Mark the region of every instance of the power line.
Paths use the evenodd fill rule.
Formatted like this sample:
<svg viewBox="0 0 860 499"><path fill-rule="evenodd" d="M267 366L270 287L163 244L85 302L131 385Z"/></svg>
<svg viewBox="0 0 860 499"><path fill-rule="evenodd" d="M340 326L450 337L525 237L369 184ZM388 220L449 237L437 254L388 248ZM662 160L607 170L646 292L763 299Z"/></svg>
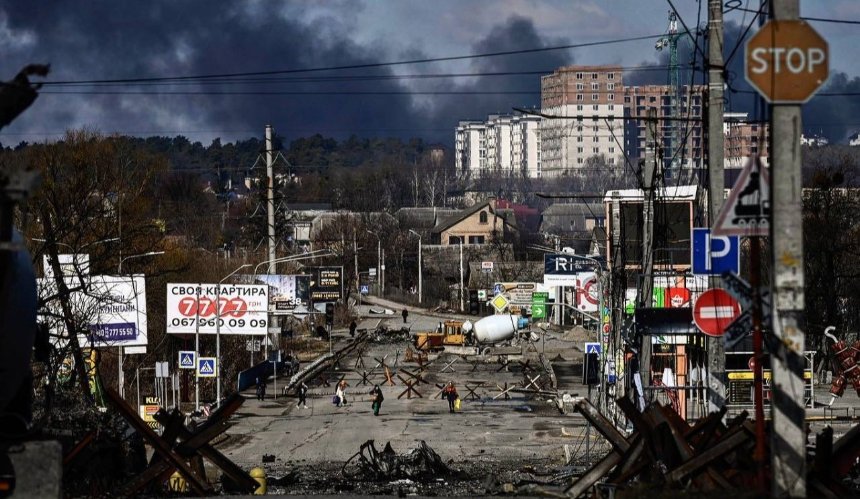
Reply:
<svg viewBox="0 0 860 499"><path fill-rule="evenodd" d="M414 59L410 60L348 65L320 67L300 69L287 69L263 71L194 75L159 77L146 77L115 79L73 80L49 81L42 83L46 85L54 85L76 83L138 83L143 82L166 81L201 80L206 79L274 75L346 70L351 69L363 69L460 60L544 52L550 51L574 49L646 40L660 37L662 35L645 35L641 36L557 46L494 52L459 56Z"/></svg>
<svg viewBox="0 0 860 499"><path fill-rule="evenodd" d="M860 25L860 20L850 20L830 18L809 17L805 16L798 17L801 20L818 22L833 23ZM751 9L739 7L733 7L728 11L733 11L735 10L752 13L757 13L760 11Z"/></svg>

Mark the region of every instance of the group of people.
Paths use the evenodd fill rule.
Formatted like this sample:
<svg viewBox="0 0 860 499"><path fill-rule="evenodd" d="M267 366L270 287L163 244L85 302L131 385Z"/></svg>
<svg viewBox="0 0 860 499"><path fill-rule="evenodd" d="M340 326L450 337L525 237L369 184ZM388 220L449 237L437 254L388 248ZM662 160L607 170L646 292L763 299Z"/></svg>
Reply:
<svg viewBox="0 0 860 499"><path fill-rule="evenodd" d="M449 408L449 412L453 413L459 410L459 395L453 382L449 382L442 391L443 398L448 402ZM370 390L371 408L374 416L378 416L384 399L384 396L380 386L377 384ZM343 379L337 385L335 394L332 401L338 408L347 405L348 401L346 395L347 382ZM307 404L306 400L308 389L306 383L302 382L298 387L296 392L298 397L297 407L307 408Z"/></svg>

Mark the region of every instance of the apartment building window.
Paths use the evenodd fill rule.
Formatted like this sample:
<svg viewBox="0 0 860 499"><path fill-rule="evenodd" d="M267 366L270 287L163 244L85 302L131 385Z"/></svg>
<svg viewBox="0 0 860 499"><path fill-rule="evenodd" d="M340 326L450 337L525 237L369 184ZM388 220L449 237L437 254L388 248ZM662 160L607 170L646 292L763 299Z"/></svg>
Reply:
<svg viewBox="0 0 860 499"><path fill-rule="evenodd" d="M598 73L594 72L596 73L592 73L592 79L596 80L597 78L598 80Z"/></svg>
<svg viewBox="0 0 860 499"><path fill-rule="evenodd" d="M593 132L597 133L599 128L596 124L595 127L594 125L592 129L593 131Z"/></svg>
<svg viewBox="0 0 860 499"><path fill-rule="evenodd" d="M608 162L611 164L615 164L615 159L614 157L610 157L609 159L608 157Z"/></svg>
<svg viewBox="0 0 860 499"><path fill-rule="evenodd" d="M577 78L575 79L582 80L583 78L583 73L581 72L577 72L575 77Z"/></svg>
<svg viewBox="0 0 860 499"><path fill-rule="evenodd" d="M608 94L608 100L610 101L614 101L614 94Z"/></svg>
<svg viewBox="0 0 860 499"><path fill-rule="evenodd" d="M615 74L614 72L610 72L608 73L607 74L607 78L610 80L614 80Z"/></svg>
<svg viewBox="0 0 860 499"><path fill-rule="evenodd" d="M583 138L582 136L578 136L577 138L577 142L583 142Z"/></svg>
<svg viewBox="0 0 860 499"><path fill-rule="evenodd" d="M615 86L615 84L613 83L607 83L607 90L614 90Z"/></svg>
<svg viewBox="0 0 860 499"><path fill-rule="evenodd" d="M581 147L577 147L577 153L581 153L580 154L584 152L584 148L580 146Z"/></svg>
<svg viewBox="0 0 860 499"><path fill-rule="evenodd" d="M598 153L599 155L599 148L597 147L593 147L593 154L597 155Z"/></svg>
<svg viewBox="0 0 860 499"><path fill-rule="evenodd" d="M599 105L593 105L592 108L593 111L599 111Z"/></svg>
<svg viewBox="0 0 860 499"><path fill-rule="evenodd" d="M615 147L611 146L610 148L609 146L609 152L610 154L614 154L615 152Z"/></svg>
<svg viewBox="0 0 860 499"><path fill-rule="evenodd" d="M615 109L614 105L613 104L611 104L607 106L609 111L614 111ZM614 119L614 117L610 116L609 119L610 121ZM611 95L610 97L612 97ZM612 100L611 98L610 100Z"/></svg>
<svg viewBox="0 0 860 499"><path fill-rule="evenodd" d="M592 94L592 99L593 101L597 101L599 99L599 95L597 94Z"/></svg>
<svg viewBox="0 0 860 499"><path fill-rule="evenodd" d="M599 142L599 136L594 136L593 138L593 142Z"/></svg>
<svg viewBox="0 0 860 499"><path fill-rule="evenodd" d="M592 91L598 91L599 89L599 83L592 83L591 86Z"/></svg>
<svg viewBox="0 0 860 499"><path fill-rule="evenodd" d="M580 125L576 127L578 132L582 132L583 131L583 127L584 126Z"/></svg>
<svg viewBox="0 0 860 499"><path fill-rule="evenodd" d="M583 90L584 90L584 84L582 83L577 83L576 86L576 90L580 91Z"/></svg>
<svg viewBox="0 0 860 499"><path fill-rule="evenodd" d="M631 103L631 97L629 96L625 96L624 101L625 104L627 104Z"/></svg>
<svg viewBox="0 0 860 499"><path fill-rule="evenodd" d="M583 105L577 105L577 111L583 111Z"/></svg>
<svg viewBox="0 0 860 499"><path fill-rule="evenodd" d="M578 164L583 164L584 162L583 158L578 158L577 161Z"/></svg>
<svg viewBox="0 0 860 499"><path fill-rule="evenodd" d="M577 94L576 96L576 100L579 101L583 101L584 99L584 98L583 94Z"/></svg>

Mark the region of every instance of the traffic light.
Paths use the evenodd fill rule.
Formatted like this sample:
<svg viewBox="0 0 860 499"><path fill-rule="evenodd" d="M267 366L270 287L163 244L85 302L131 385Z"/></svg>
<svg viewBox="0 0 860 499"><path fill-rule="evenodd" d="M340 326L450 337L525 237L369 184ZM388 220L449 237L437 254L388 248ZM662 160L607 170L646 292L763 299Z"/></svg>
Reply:
<svg viewBox="0 0 860 499"><path fill-rule="evenodd" d="M479 315L479 309L478 290L469 290L469 313L472 315Z"/></svg>
<svg viewBox="0 0 860 499"><path fill-rule="evenodd" d="M334 313L335 307L334 303L326 303L325 307L325 311L326 323L330 325L333 324L334 320Z"/></svg>

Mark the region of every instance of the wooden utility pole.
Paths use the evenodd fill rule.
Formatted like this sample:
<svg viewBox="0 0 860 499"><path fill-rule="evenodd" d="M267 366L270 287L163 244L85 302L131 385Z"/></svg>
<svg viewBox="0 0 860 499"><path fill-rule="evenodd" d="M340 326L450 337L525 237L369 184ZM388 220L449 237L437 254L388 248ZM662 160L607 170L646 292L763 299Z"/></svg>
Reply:
<svg viewBox="0 0 860 499"><path fill-rule="evenodd" d="M709 48L708 75L708 162L709 184L708 196L709 204L709 222L712 227L723 205L724 181L724 158L723 109L724 87L723 74L724 69L723 52L723 21L721 0L709 0L708 44ZM725 404L726 395L725 366L725 351L723 338L707 338L708 353L708 412L713 413L719 411ZM710 287L719 287L719 276L711 279Z"/></svg>
<svg viewBox="0 0 860 499"><path fill-rule="evenodd" d="M771 125L773 161L771 171L772 219L771 228L772 258L773 329L779 349L772 353L773 392L771 446L774 497L806 497L806 450L804 386L804 264L802 239L801 116L800 102L787 104L773 104ZM776 21L799 19L799 0L773 0L773 16Z"/></svg>
<svg viewBox="0 0 860 499"><path fill-rule="evenodd" d="M646 133L646 150L643 168L643 222L642 275L643 280L640 288L639 307L648 308L652 307L653 279L653 240L654 218L654 203L656 195L655 183L658 141L656 131L657 127L656 108L651 107L647 110ZM651 385L651 358L652 348L651 337L643 335L639 357L640 363L640 372L643 387Z"/></svg>

